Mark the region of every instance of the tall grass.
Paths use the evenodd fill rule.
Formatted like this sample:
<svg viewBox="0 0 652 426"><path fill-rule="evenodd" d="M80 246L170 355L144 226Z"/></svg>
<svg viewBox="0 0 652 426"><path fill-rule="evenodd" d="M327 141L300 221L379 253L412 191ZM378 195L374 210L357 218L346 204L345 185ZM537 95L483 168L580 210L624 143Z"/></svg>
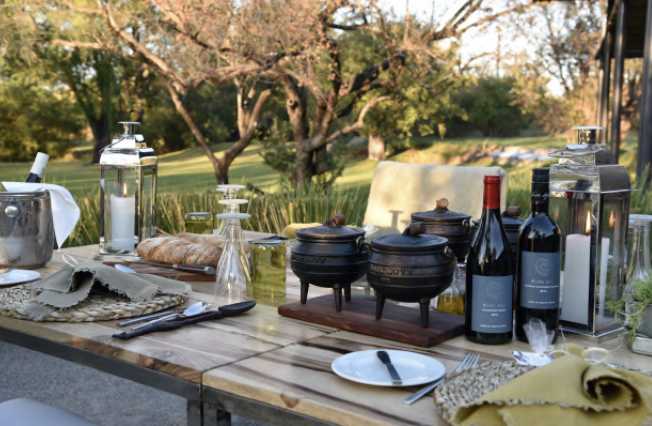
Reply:
<svg viewBox="0 0 652 426"><path fill-rule="evenodd" d="M367 195L357 190L340 190L336 189L322 190L300 187L296 189L286 189L275 193L260 195L248 192L244 195L249 201L246 210L252 217L242 223L244 229L273 233L279 233L290 223L324 222L332 213L343 213L347 219L347 224L361 226L367 203ZM203 193L161 194L157 197L157 232L174 233L184 232L185 225L184 217L187 212L209 212L214 215L223 211L223 206L218 203L222 196L212 192ZM95 244L99 243L100 197L99 190L85 192L74 197L81 210L80 219L73 232L64 245L65 247Z"/></svg>

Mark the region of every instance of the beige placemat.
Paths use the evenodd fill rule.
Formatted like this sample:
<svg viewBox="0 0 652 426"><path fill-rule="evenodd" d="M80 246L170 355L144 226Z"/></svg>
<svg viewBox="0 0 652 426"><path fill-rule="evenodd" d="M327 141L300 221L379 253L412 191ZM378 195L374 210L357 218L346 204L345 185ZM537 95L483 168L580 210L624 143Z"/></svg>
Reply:
<svg viewBox="0 0 652 426"><path fill-rule="evenodd" d="M185 299L182 295L161 294L148 301L133 302L126 298L118 295L97 295L91 294L86 299L75 306L64 310L54 310L39 320L42 321L75 322L86 322L118 319L145 315L166 309L183 303ZM28 307L40 293L39 291L29 288L29 284L26 284L0 290L0 315L16 319L31 320L28 314Z"/></svg>

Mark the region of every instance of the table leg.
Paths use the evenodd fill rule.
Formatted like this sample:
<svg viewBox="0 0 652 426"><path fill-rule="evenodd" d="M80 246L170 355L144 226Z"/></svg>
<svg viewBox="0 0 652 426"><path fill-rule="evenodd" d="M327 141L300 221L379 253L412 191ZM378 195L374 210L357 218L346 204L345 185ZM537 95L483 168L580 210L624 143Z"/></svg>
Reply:
<svg viewBox="0 0 652 426"><path fill-rule="evenodd" d="M202 417L202 409L200 401L192 400L187 400L187 426L203 426Z"/></svg>
<svg viewBox="0 0 652 426"><path fill-rule="evenodd" d="M203 408L203 424L206 426L231 426L231 413L221 410L214 405L209 403L204 403Z"/></svg>

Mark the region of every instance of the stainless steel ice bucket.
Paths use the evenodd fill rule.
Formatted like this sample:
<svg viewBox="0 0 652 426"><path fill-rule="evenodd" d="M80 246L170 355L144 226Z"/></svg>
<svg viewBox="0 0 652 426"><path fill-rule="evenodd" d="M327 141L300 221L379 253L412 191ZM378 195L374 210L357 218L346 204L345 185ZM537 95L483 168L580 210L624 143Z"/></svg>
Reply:
<svg viewBox="0 0 652 426"><path fill-rule="evenodd" d="M54 245L54 236L50 193L46 192L24 193L18 193L0 192L0 268L38 268L52 259Z"/></svg>

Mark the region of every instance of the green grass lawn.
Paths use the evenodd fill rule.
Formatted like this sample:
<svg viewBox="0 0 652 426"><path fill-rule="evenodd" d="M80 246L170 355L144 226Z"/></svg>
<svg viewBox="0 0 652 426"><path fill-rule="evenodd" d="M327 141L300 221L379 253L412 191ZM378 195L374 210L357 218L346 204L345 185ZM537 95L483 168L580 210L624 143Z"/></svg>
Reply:
<svg viewBox="0 0 652 426"><path fill-rule="evenodd" d="M159 156L159 193L198 192L212 190L216 186L212 167L199 147ZM455 150L485 144L500 146L521 146L529 148L558 148L568 141L564 138L531 137L529 138L513 138L495 139L475 138L453 139L413 138L412 141L421 149L411 149L388 158L388 160L406 162L421 162L418 158L437 152L449 152L454 154ZM80 161L62 161L52 160L47 166L45 179L49 183L54 183L64 186L74 193L83 192L96 189L99 182L99 166ZM261 149L259 145L251 145L234 162L229 170L230 182L235 183L246 182L265 190L274 189L278 183L278 174L272 169L264 164L259 154ZM376 162L364 159L349 159L343 174L337 181L337 187L344 189L360 189L361 193L368 193ZM0 163L0 180L15 181L22 181L29 171L30 163ZM493 162L488 158L467 165L489 165ZM505 167L509 173L518 172L523 168ZM214 147L218 152L227 148L226 143Z"/></svg>

